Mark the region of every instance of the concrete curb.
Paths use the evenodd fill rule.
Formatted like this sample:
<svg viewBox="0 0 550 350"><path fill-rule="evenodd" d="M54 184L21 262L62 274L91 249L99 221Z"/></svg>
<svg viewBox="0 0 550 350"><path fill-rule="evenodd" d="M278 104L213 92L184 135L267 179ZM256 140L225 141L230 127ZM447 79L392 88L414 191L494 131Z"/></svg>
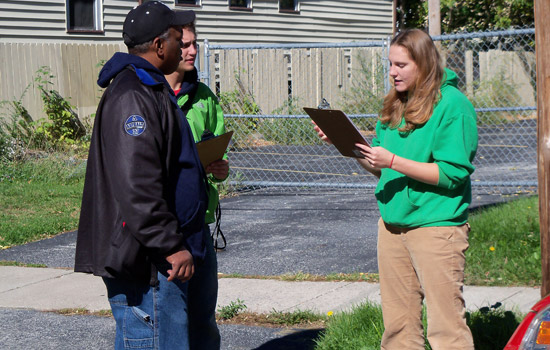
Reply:
<svg viewBox="0 0 550 350"><path fill-rule="evenodd" d="M218 306L225 306L238 299L243 301L249 312L266 313L273 311L289 312L299 310L307 310L323 313L347 310L367 300L376 303L380 303L379 284L363 282L311 282L307 281L293 282L265 279L220 278L219 284ZM42 310L58 310L70 308L82 308L91 311L97 311L110 309L104 285L101 278L87 274L75 273L71 270L63 269L0 266L0 307ZM494 305L499 301L504 309L526 313L540 298L539 288L521 287L491 287L465 286L465 295L467 308L473 311L482 307Z"/></svg>

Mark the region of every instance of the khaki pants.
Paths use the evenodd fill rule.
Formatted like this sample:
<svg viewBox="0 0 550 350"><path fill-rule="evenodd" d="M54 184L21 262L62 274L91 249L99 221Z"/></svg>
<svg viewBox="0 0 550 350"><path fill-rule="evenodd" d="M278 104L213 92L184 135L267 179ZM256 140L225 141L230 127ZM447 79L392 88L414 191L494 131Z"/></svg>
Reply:
<svg viewBox="0 0 550 350"><path fill-rule="evenodd" d="M408 229L397 228L386 224L380 219L378 238L378 259L383 317L385 329L382 339L381 350L395 350L424 349L424 335L421 319L423 299L426 304L428 326L427 337L433 350L474 350L472 335L466 323L463 290L465 252L468 248L469 225L442 227L428 227Z"/></svg>

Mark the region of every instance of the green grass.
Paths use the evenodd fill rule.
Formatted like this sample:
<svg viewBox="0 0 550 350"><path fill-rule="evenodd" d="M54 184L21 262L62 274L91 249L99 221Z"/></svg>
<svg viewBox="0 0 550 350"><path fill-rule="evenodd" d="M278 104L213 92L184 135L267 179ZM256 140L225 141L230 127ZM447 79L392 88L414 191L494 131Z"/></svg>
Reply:
<svg viewBox="0 0 550 350"><path fill-rule="evenodd" d="M326 328L316 342L315 350L370 350L380 349L380 342L384 328L380 306L366 302L347 312L343 312L330 317ZM475 350L499 350L503 348L519 323L523 315L515 315L511 312L488 307L466 314L467 322L473 335ZM426 340L425 349L432 349ZM424 317L424 328L426 331L426 321Z"/></svg>
<svg viewBox="0 0 550 350"><path fill-rule="evenodd" d="M337 281L360 282L367 282L376 283L379 281L379 277L377 273L364 273L360 272L348 273L333 273L325 275L312 274L301 272L295 273L288 273L280 275L269 276L263 275L248 275L236 273L228 274L218 273L218 278L231 278L254 279L267 279L296 282L301 281L310 281L314 282L319 281Z"/></svg>
<svg viewBox="0 0 550 350"><path fill-rule="evenodd" d="M79 217L84 173L83 163L73 159L51 155L47 155L42 158L16 162L0 163L0 199L0 249L29 242L48 237L67 231L76 229Z"/></svg>
<svg viewBox="0 0 550 350"><path fill-rule="evenodd" d="M306 310L297 310L290 312L284 312L273 310L267 316L271 323L275 325L286 326L294 326L308 324L318 322L324 322L327 318L327 316L312 311Z"/></svg>
<svg viewBox="0 0 550 350"><path fill-rule="evenodd" d="M6 266L21 267L25 267L44 268L48 266L44 264L24 263L23 263L15 261L0 260L0 266Z"/></svg>
<svg viewBox="0 0 550 350"><path fill-rule="evenodd" d="M466 284L473 285L490 285L511 286L515 285L536 286L541 285L540 234L538 208L538 196L534 196L515 200L480 210L470 216L471 231L469 241L470 247L466 254L466 263L465 274Z"/></svg>
<svg viewBox="0 0 550 350"><path fill-rule="evenodd" d="M331 316L328 322L327 328L316 342L315 350L346 350L359 349L363 350L372 349L380 349L380 342L384 328L382 318L381 307L367 302L354 308L349 312L343 312Z"/></svg>

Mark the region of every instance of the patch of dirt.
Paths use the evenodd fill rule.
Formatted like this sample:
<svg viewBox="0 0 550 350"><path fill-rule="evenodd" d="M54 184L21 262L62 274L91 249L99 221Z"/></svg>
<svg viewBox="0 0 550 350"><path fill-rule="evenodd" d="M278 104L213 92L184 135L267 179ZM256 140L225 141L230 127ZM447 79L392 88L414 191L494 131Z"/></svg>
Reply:
<svg viewBox="0 0 550 350"><path fill-rule="evenodd" d="M262 314L246 312L242 312L230 319L224 320L217 317L217 324L234 324L250 326L255 326L275 328L290 328L311 329L326 328L326 320L311 321L294 324L285 323L269 314Z"/></svg>

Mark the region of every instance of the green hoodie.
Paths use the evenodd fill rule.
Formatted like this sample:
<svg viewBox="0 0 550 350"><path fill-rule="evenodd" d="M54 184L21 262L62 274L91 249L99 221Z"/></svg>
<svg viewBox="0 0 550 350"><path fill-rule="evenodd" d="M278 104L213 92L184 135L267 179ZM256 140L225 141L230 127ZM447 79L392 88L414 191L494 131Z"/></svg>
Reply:
<svg viewBox="0 0 550 350"><path fill-rule="evenodd" d="M223 112L216 97L209 87L200 82L194 97L192 106L189 110L186 116L188 122L191 128L195 142L200 141L203 133L206 129L218 136L225 133L224 119ZM210 174L208 177L208 194L209 200L205 220L207 224L215 222L215 211L219 201L218 187L214 184L224 181L216 178ZM181 94L177 97L178 106L183 106L190 96ZM227 153L223 158L227 160Z"/></svg>
<svg viewBox="0 0 550 350"><path fill-rule="evenodd" d="M379 121L376 128L376 137L372 142L373 147L380 146L401 157L420 162L437 164L439 168L439 184L433 185L419 182L391 169L382 169L381 176L375 192L382 218L386 223L401 227L451 226L465 224L468 217L468 207L471 201L471 189L470 176L474 170L472 163L477 150L478 138L475 110L470 102L457 88L457 78L455 72L445 69L445 75L441 90L441 99L436 105L430 119L423 125L408 133L399 132L397 128L390 128L388 124L383 124Z"/></svg>

